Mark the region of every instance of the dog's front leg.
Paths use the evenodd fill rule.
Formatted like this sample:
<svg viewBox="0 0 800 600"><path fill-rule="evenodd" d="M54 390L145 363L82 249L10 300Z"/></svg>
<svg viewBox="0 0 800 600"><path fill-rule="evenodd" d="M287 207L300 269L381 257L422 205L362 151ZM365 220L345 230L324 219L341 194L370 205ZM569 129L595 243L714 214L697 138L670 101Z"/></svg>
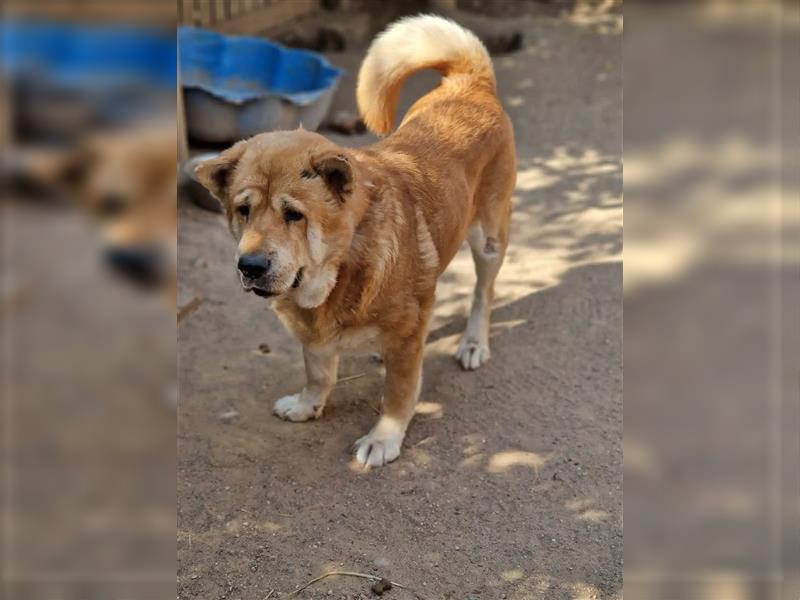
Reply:
<svg viewBox="0 0 800 600"><path fill-rule="evenodd" d="M298 422L320 417L328 397L336 383L338 366L338 355L332 346L316 346L304 345L303 350L307 381L306 385L300 393L282 397L276 402L273 410L274 414L286 420Z"/></svg>
<svg viewBox="0 0 800 600"><path fill-rule="evenodd" d="M414 414L421 384L421 374L424 343L424 331L411 337L392 341L384 349L384 360L386 368L383 414L370 432L355 443L356 458L361 464L371 466L382 466L396 459L399 455L407 427Z"/></svg>

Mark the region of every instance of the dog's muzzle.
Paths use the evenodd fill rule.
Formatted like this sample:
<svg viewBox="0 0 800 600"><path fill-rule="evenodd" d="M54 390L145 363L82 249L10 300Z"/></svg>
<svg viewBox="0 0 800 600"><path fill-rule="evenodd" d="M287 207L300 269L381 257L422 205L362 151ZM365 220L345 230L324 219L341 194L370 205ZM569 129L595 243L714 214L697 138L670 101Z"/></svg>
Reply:
<svg viewBox="0 0 800 600"><path fill-rule="evenodd" d="M125 246L114 246L104 249L104 260L113 271L135 284L144 287L154 287L162 282L164 275L164 257L159 249L151 247Z"/></svg>
<svg viewBox="0 0 800 600"><path fill-rule="evenodd" d="M255 281L265 278L269 273L271 265L271 261L263 254L248 254L240 256L237 266L244 280Z"/></svg>

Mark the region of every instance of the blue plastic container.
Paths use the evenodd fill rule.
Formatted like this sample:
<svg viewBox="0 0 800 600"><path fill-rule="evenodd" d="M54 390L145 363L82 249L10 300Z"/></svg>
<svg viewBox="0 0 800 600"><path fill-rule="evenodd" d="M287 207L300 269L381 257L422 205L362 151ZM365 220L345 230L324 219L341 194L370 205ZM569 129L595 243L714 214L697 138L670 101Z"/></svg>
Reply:
<svg viewBox="0 0 800 600"><path fill-rule="evenodd" d="M84 90L94 90L119 85L145 85L165 89L174 88L176 80L176 41L168 31L145 27L122 25L89 25L34 21L0 21L0 54L4 74L17 78L32 79L37 78L63 88L78 87Z"/></svg>
<svg viewBox="0 0 800 600"><path fill-rule="evenodd" d="M174 110L174 92L177 79L177 43L174 35L168 30L126 25L96 25L14 20L0 22L0 62L3 74L12 84L16 122L30 134L54 138L67 138L84 133L86 129L94 126L127 124L160 111Z"/></svg>
<svg viewBox="0 0 800 600"><path fill-rule="evenodd" d="M289 49L261 38L223 35L211 31L190 27L180 27L178 33L180 74L183 90L188 133L192 138L208 142L231 142L269 130L296 128L300 123L308 130L315 130L326 115L343 71L332 65L321 55L308 51Z"/></svg>

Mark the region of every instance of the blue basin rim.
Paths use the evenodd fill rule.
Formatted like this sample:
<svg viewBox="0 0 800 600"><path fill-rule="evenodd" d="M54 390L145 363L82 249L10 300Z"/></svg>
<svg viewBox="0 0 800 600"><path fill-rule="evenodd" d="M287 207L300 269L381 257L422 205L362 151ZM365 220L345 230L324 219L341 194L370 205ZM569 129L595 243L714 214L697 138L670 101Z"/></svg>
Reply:
<svg viewBox="0 0 800 600"><path fill-rule="evenodd" d="M178 31L180 76L182 87L201 89L218 98L234 104L240 104L270 96L277 96L301 106L312 104L338 82L344 70L330 64L322 55L310 51L290 49L262 38L246 36L229 36L194 27L182 26Z"/></svg>

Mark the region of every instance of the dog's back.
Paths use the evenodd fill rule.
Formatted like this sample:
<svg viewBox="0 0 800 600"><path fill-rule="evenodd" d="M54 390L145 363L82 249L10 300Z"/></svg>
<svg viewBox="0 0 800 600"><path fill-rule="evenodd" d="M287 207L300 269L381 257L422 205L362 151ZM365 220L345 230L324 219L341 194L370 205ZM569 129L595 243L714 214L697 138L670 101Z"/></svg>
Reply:
<svg viewBox="0 0 800 600"><path fill-rule="evenodd" d="M374 40L360 69L357 90L358 105L366 125L378 135L387 135L393 127L400 89L411 74L424 69L437 69L443 76L439 86L415 102L395 131L372 147L387 168L404 175L411 188L418 190L415 196L431 226L431 232L439 249L442 269L448 263L464 239L469 226L488 212L506 212L508 208L495 206L509 199L515 183L516 163L512 125L497 99L495 76L491 60L485 47L475 35L452 21L438 16L424 15L399 20Z"/></svg>

